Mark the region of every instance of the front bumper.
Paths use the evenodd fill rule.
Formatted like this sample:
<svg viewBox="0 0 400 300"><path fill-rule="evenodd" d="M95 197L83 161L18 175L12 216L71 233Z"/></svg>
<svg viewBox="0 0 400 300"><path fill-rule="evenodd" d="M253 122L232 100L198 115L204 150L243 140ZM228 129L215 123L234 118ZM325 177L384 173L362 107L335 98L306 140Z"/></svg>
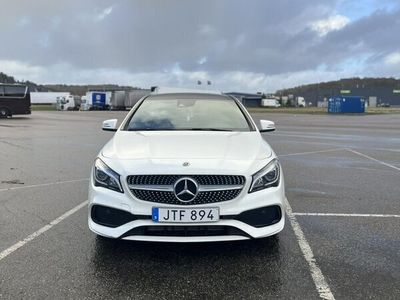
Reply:
<svg viewBox="0 0 400 300"><path fill-rule="evenodd" d="M247 184L237 199L218 203L189 206L185 205L183 208L219 207L220 217L219 222L197 224L189 223L156 223L151 218L152 207L172 207L168 205L143 201L134 198L132 194L128 191L122 194L100 187L95 187L91 181L89 189L89 203L88 222L90 230L99 235L112 238L141 241L174 242L206 242L242 240L267 237L278 233L284 228L285 220L284 214L285 208L284 180L282 174L279 186L273 187L249 194ZM109 223L105 217L95 217L94 211L99 208L110 208L111 214L115 212L114 221ZM259 213L264 213L264 217L268 215L268 220L263 224Z"/></svg>

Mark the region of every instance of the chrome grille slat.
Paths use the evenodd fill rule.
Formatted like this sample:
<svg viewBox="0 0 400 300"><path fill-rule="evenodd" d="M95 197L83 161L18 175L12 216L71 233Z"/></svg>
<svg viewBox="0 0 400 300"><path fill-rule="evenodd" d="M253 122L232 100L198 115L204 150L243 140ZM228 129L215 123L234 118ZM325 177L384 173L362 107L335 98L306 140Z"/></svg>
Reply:
<svg viewBox="0 0 400 300"><path fill-rule="evenodd" d="M199 192L221 191L228 190L234 190L241 189L244 187L241 185L200 185L199 188ZM139 190L158 191L164 191L173 192L173 186L171 185L140 185L134 184L136 185L129 185L130 190L135 190L135 189Z"/></svg>
<svg viewBox="0 0 400 300"><path fill-rule="evenodd" d="M237 175L132 175L127 177L127 182L132 193L135 197L141 200L151 202L178 205L196 205L214 203L232 200L236 198L239 195L243 188L245 183L245 177ZM179 179L185 177L189 177L193 179L198 183L199 189L197 197L192 201L185 203L181 202L175 197L173 189L174 183Z"/></svg>
<svg viewBox="0 0 400 300"><path fill-rule="evenodd" d="M199 192L206 192L215 191L234 190L238 190L243 188L243 185L200 185L199 188Z"/></svg>
<svg viewBox="0 0 400 300"><path fill-rule="evenodd" d="M173 186L171 185L141 185L135 184L133 185L129 185L129 188L132 190L140 190L157 191L162 191L173 192Z"/></svg>

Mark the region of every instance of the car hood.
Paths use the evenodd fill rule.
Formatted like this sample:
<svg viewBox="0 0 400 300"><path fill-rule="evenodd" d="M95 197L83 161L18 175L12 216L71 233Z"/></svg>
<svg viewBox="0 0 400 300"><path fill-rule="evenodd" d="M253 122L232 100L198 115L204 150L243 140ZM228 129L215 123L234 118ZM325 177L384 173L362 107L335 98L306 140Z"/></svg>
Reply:
<svg viewBox="0 0 400 300"><path fill-rule="evenodd" d="M243 160L250 161L266 159L272 155L272 149L262 138L258 132L220 132L166 131L162 132L144 131L139 132L133 131L118 131L114 136L104 147L101 154L106 158L124 160L157 160L162 159L213 160Z"/></svg>

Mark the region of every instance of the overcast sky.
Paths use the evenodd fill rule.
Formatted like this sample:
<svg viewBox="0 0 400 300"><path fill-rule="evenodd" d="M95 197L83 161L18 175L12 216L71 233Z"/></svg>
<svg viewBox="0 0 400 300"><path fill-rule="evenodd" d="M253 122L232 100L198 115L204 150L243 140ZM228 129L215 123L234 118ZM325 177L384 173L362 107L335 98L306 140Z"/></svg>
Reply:
<svg viewBox="0 0 400 300"><path fill-rule="evenodd" d="M227 91L270 92L282 88L307 83L332 80L354 76L387 76L400 77L400 0L259 0L219 0L209 1L201 0L185 1L181 0L105 1L94 0L76 1L35 0L21 1L0 0L0 70L19 79L29 80L39 83L64 83L69 84L112 83L137 86L146 88L155 85L195 88L198 80L212 82L212 89Z"/></svg>

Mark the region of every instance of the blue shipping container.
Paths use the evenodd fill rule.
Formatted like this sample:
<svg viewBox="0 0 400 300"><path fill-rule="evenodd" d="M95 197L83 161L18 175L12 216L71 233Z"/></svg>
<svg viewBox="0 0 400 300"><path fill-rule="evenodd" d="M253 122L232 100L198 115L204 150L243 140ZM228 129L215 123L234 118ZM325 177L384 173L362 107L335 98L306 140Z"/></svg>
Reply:
<svg viewBox="0 0 400 300"><path fill-rule="evenodd" d="M92 93L92 103L93 107L102 108L104 108L106 104L106 93L94 93L96 92Z"/></svg>
<svg viewBox="0 0 400 300"><path fill-rule="evenodd" d="M328 113L364 113L365 111L365 101L362 97L356 96L336 96L338 97L333 97L329 99L328 104Z"/></svg>

